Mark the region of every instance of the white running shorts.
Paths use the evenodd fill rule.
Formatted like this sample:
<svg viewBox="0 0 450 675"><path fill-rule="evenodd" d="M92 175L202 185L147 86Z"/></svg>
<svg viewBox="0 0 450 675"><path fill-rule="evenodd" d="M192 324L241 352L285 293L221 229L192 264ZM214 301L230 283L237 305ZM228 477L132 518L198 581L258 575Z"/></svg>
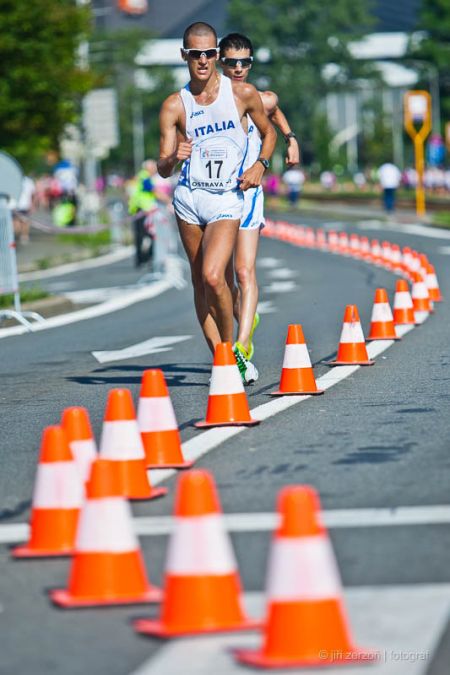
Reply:
<svg viewBox="0 0 450 675"><path fill-rule="evenodd" d="M244 206L244 199L242 191L209 192L205 190L199 189L192 190L188 187L183 185L177 185L174 194L173 203L175 211L179 218L188 223L194 224L198 224L202 226L222 220L241 220Z"/></svg>
<svg viewBox="0 0 450 675"><path fill-rule="evenodd" d="M262 187L260 186L257 188L250 189L244 192L244 208L239 230L250 230L261 229L265 226L264 213L264 195Z"/></svg>

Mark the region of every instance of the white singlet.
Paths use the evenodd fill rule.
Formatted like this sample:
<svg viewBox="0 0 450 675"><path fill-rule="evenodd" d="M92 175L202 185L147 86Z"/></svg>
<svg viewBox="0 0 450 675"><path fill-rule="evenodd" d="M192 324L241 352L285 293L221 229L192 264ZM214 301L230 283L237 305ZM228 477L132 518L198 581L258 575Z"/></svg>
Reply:
<svg viewBox="0 0 450 675"><path fill-rule="evenodd" d="M243 206L243 193L238 188L238 176L242 173L248 146L248 139L242 126L232 90L231 80L223 76L220 76L219 91L216 100L208 105L201 105L196 102L187 84L180 92L186 115L186 136L193 139L193 145L191 157L183 163L179 181L174 194L174 207L178 216L187 222L204 225L219 220L232 219L241 220Z"/></svg>
<svg viewBox="0 0 450 675"><path fill-rule="evenodd" d="M250 189L244 192L244 208L240 225L240 230L252 230L264 227L265 223L264 216L264 195L262 187L260 187ZM247 114L248 124L248 149L245 168L252 166L260 155L261 145L261 137L259 132L251 117Z"/></svg>

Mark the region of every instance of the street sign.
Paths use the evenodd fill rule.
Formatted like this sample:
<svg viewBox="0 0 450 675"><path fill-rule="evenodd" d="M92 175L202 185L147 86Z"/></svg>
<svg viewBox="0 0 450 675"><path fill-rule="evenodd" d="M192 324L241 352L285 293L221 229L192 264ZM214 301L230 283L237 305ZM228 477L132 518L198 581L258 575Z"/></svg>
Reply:
<svg viewBox="0 0 450 675"><path fill-rule="evenodd" d="M404 98L404 123L406 131L413 140L415 153L415 162L418 179L416 189L416 213L421 216L425 214L425 194L423 185L424 165L424 142L431 129L431 96L427 91L417 90L413 90L405 93Z"/></svg>
<svg viewBox="0 0 450 675"><path fill-rule="evenodd" d="M94 154L100 150L115 148L119 143L119 134L117 108L117 97L115 89L110 88L93 90L84 97L83 104L83 124L86 135L86 141Z"/></svg>

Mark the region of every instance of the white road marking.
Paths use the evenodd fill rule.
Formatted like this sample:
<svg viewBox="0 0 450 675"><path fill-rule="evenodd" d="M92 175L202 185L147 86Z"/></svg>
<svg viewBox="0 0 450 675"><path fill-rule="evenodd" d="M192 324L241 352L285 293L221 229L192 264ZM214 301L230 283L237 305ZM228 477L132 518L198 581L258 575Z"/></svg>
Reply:
<svg viewBox="0 0 450 675"><path fill-rule="evenodd" d="M326 510L321 512L321 516L324 523L329 529L346 529L378 527L390 527L450 524L450 505L434 505L430 506L411 506L387 508L371 508ZM254 513L234 513L224 514L225 526L229 532L269 532L274 530L278 523L278 514L269 512L258 512ZM174 522L173 516L133 517L134 532L139 536L165 536L171 533ZM0 524L0 544L11 544L27 540L29 533L29 525L25 523ZM152 477L161 471L153 471Z"/></svg>
<svg viewBox="0 0 450 675"><path fill-rule="evenodd" d="M84 269L88 269L106 265L123 260L131 256L134 250L134 246L126 246L105 255L81 261L66 264L44 270L39 270L32 272L28 272L19 274L19 282L40 280L51 277L64 275Z"/></svg>
<svg viewBox="0 0 450 675"><path fill-rule="evenodd" d="M37 324L33 324L33 332L36 332L73 323L80 321L99 317L125 308L141 301L150 299L174 287L179 277L180 261L175 258L169 261L167 273L162 279L146 286L139 287L134 291L122 297L116 297L97 305L72 312L49 318L45 322ZM23 334L28 332L27 328L21 325L8 328L0 329L0 339L12 336Z"/></svg>
<svg viewBox="0 0 450 675"><path fill-rule="evenodd" d="M140 286L134 285L122 286L115 286L99 288L92 288L83 290L67 291L63 293L64 296L76 304L94 304L106 301L119 295L122 295L134 292Z"/></svg>
<svg viewBox="0 0 450 675"><path fill-rule="evenodd" d="M273 281L270 285L264 286L262 290L266 293L283 293L290 292L296 289L297 285L292 281Z"/></svg>
<svg viewBox="0 0 450 675"><path fill-rule="evenodd" d="M258 258L256 263L257 267L264 268L274 268L282 266L283 262L281 259L279 259L271 257L261 257L263 258Z"/></svg>
<svg viewBox="0 0 450 675"><path fill-rule="evenodd" d="M288 269L281 268L279 269L273 269L268 272L268 277L275 279L279 279L283 280L292 279L298 276L298 274L296 271Z"/></svg>
<svg viewBox="0 0 450 675"><path fill-rule="evenodd" d="M147 340L122 349L107 351L95 351L91 353L100 363L104 363L129 359L156 353L170 351L173 345L193 338L189 335L184 335L180 336L164 336L151 338Z"/></svg>
<svg viewBox="0 0 450 675"><path fill-rule="evenodd" d="M438 248L438 253L445 255L450 255L450 246L444 246Z"/></svg>
<svg viewBox="0 0 450 675"><path fill-rule="evenodd" d="M267 314L274 313L278 311L272 301L263 301L258 303L257 310L259 314Z"/></svg>
<svg viewBox="0 0 450 675"><path fill-rule="evenodd" d="M376 675L426 675L443 630L447 622L450 605L450 584L413 585L362 587L344 589L344 600L349 616L349 624L354 643L360 647L377 651L377 660L370 662L370 673ZM235 662L230 650L237 647L258 648L262 641L261 635L239 633L194 637L165 643L157 653L132 672L131 675L178 675L186 671L186 663L195 675L244 675L251 671ZM250 616L257 618L265 615L265 601L263 593L247 593L244 598L245 606ZM369 671L367 662L360 665L352 664L347 670L353 675L367 675ZM336 667L327 667L326 672L330 675L342 675L343 667L337 660ZM317 673L317 669L302 669L301 673ZM273 674L285 671L272 670ZM291 672L299 673L300 669Z"/></svg>
<svg viewBox="0 0 450 675"><path fill-rule="evenodd" d="M356 225L359 229L368 230L385 230L391 232L395 231L396 232L406 234L411 234L436 239L450 239L450 231L434 227L417 224L384 223L380 221L361 221Z"/></svg>

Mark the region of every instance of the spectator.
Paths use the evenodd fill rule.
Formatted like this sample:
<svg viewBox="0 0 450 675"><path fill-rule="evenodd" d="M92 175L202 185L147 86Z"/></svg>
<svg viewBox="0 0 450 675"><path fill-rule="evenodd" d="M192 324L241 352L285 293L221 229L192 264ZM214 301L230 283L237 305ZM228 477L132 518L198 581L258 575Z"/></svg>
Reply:
<svg viewBox="0 0 450 675"><path fill-rule="evenodd" d="M29 216L33 209L36 190L35 182L28 176L24 176L21 189L21 193L14 210L14 228L15 232L19 237L19 242L22 244L29 244Z"/></svg>
<svg viewBox="0 0 450 675"><path fill-rule="evenodd" d="M305 176L302 170L297 168L291 167L283 174L283 181L287 187L287 195L289 203L293 206L296 206L299 200L300 196L301 190L305 181Z"/></svg>
<svg viewBox="0 0 450 675"><path fill-rule="evenodd" d="M400 171L393 163L387 162L379 167L378 173L378 177L383 193L383 201L386 212L390 213L395 210L395 205L396 191L400 183L401 177Z"/></svg>
<svg viewBox="0 0 450 675"><path fill-rule="evenodd" d="M320 182L323 188L327 190L332 190L335 186L336 182L336 178L335 174L331 171L326 170L328 171L323 171L320 175Z"/></svg>

